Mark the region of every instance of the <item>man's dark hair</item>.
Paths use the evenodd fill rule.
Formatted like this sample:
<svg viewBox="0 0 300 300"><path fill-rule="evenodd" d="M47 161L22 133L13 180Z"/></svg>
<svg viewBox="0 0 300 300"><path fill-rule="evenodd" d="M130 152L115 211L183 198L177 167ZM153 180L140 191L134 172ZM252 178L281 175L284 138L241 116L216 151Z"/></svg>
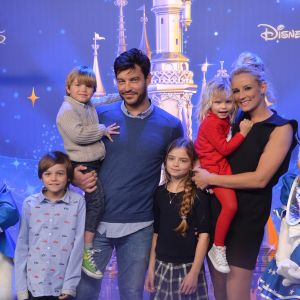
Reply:
<svg viewBox="0 0 300 300"><path fill-rule="evenodd" d="M136 65L140 66L145 78L145 80L150 72L150 68L151 66L150 61L147 55L146 55L140 50L136 48L133 48L119 55L115 60L114 65L114 70L116 78L118 74L122 71L130 69L134 69Z"/></svg>

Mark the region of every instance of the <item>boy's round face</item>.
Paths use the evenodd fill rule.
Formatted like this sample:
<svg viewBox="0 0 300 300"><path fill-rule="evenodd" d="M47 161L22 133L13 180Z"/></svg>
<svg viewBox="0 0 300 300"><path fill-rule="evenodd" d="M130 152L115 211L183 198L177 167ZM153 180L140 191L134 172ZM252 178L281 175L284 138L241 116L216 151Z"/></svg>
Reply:
<svg viewBox="0 0 300 300"><path fill-rule="evenodd" d="M51 167L44 172L42 174L42 180L46 189L45 196L49 197L50 199L48 200L52 200L51 198L57 199L62 197L64 194L67 187L68 180L67 175L67 171L65 165L61 164L55 164L55 165Z"/></svg>
<svg viewBox="0 0 300 300"><path fill-rule="evenodd" d="M86 103L90 100L94 93L94 88L90 86L88 86L84 83L79 82L76 78L71 84L70 87L65 88L70 96L71 97L77 101L82 103Z"/></svg>

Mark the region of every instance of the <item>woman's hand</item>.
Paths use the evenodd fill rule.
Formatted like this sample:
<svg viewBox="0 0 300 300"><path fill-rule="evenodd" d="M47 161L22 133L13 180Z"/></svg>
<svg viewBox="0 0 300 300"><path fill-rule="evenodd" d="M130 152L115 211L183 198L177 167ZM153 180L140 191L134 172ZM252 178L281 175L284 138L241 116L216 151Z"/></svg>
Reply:
<svg viewBox="0 0 300 300"><path fill-rule="evenodd" d="M73 183L74 185L79 187L80 188L84 191L90 193L96 190L97 186L96 187L97 181L97 175L95 171L93 171L83 174L85 173L81 172L87 170L87 167L80 165L74 168L74 174Z"/></svg>
<svg viewBox="0 0 300 300"><path fill-rule="evenodd" d="M63 300L64 299L68 299L69 295L67 294L61 294L58 298L58 299Z"/></svg>
<svg viewBox="0 0 300 300"><path fill-rule="evenodd" d="M190 271L184 278L181 284L180 291L181 293L186 295L195 293L197 288L198 278L198 274L194 273L193 273Z"/></svg>
<svg viewBox="0 0 300 300"><path fill-rule="evenodd" d="M212 175L208 171L199 167L196 167L193 169L194 175L192 178L192 179L196 185L199 189L203 190L209 186L209 177Z"/></svg>
<svg viewBox="0 0 300 300"><path fill-rule="evenodd" d="M154 274L154 270L148 270L148 271L145 282L145 290L151 293L155 292L154 281L155 276Z"/></svg>

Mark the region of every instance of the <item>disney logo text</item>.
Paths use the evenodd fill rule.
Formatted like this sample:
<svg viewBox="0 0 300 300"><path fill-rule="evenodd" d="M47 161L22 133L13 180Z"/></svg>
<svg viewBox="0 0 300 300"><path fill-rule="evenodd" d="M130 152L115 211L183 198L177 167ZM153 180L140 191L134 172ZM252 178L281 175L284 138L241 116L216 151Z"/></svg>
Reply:
<svg viewBox="0 0 300 300"><path fill-rule="evenodd" d="M300 38L300 30L284 30L285 28L284 24L283 26L282 24L277 26L277 28L267 24L260 24L256 27L264 27L265 29L265 31L260 34L261 38L262 38L266 41L284 39L296 39Z"/></svg>

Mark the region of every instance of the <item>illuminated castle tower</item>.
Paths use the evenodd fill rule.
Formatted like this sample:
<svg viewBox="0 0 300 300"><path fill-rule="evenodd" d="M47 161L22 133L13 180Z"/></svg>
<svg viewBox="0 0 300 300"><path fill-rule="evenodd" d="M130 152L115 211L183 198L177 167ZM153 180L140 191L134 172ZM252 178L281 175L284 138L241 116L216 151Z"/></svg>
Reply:
<svg viewBox="0 0 300 300"><path fill-rule="evenodd" d="M119 17L119 28L118 45L117 56L126 51L126 46L125 37L126 39L125 32L125 24L124 20L123 7L127 5L129 1L125 0L117 0L113 3L120 8Z"/></svg>
<svg viewBox="0 0 300 300"><path fill-rule="evenodd" d="M192 105L191 100L192 94L196 92L197 85L194 84L193 77L193 73L189 69L189 59L182 54L182 31L187 29L191 23L191 0L153 0L153 6L152 11L154 12L156 20L156 53L152 58L152 82L148 89L149 95L153 102L159 106L182 120L182 122L188 136L192 137L192 123L191 119L192 111Z"/></svg>
<svg viewBox="0 0 300 300"><path fill-rule="evenodd" d="M106 93L103 85L102 82L99 69L98 58L98 54L97 50L99 49L99 44L98 46L97 41L106 39L103 37L99 36L99 34L95 32L94 34L94 38L93 39L94 43L92 46L93 50L94 48L94 53L93 70L96 76L97 87L95 93L94 92L94 97L101 97L106 95Z"/></svg>
<svg viewBox="0 0 300 300"><path fill-rule="evenodd" d="M140 20L143 22L143 27L141 41L139 47L139 49L143 51L149 58L150 60L151 58L151 53L152 53L148 39L147 34L146 28L146 24L148 20L145 13L145 5L144 5L138 10L143 10L143 15Z"/></svg>

